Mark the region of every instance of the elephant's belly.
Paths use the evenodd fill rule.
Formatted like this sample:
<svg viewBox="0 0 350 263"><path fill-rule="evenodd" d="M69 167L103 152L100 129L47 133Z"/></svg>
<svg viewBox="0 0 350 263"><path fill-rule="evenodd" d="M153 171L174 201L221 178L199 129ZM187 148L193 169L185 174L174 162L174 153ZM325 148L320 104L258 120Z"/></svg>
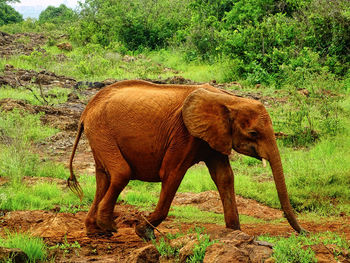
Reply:
<svg viewBox="0 0 350 263"><path fill-rule="evenodd" d="M145 142L132 143L129 138L127 142L123 143L119 146L123 156L129 165L132 170L132 180L139 180L151 182L160 182L161 180L159 175L159 171L161 166L163 154L150 145L145 145Z"/></svg>

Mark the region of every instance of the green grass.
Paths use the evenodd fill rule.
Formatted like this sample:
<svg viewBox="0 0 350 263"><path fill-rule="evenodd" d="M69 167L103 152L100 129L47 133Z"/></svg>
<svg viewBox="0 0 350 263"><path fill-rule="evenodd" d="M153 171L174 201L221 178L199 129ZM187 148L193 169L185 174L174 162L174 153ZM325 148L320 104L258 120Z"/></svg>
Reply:
<svg viewBox="0 0 350 263"><path fill-rule="evenodd" d="M60 210L74 212L80 210L87 210L94 197L95 191L95 178L91 176L85 176L80 179L85 195L82 204L76 196L67 189L63 189L54 182L40 182L36 184L24 185L23 177L48 177L62 179L66 180L69 175L68 171L63 165L42 159L36 154L31 151L31 144L42 140L56 133L59 130L42 125L40 121L41 114L34 115L17 110L10 112L0 111L0 128L2 140L0 143L0 176L8 179L7 183L1 187L0 202L0 209L11 210L24 210L51 209L55 206L60 206ZM8 143L2 144L4 140Z"/></svg>
<svg viewBox="0 0 350 263"><path fill-rule="evenodd" d="M85 176L80 180L83 190L84 188L84 197L82 202L67 188L63 185L59 185L55 182L39 182L35 184L27 185L23 181L13 180L1 187L0 202L0 209L13 211L20 210L50 210L57 206L60 208L60 212L68 212L87 211L94 198L95 192L95 178L91 176Z"/></svg>
<svg viewBox="0 0 350 263"><path fill-rule="evenodd" d="M98 45L88 44L87 46L81 47L74 46L73 51L69 52L60 50L55 46L47 46L42 47L48 52L42 53L34 50L30 55L18 55L3 59L0 63L0 68L4 68L5 64L12 64L15 68L32 69L38 71L45 69L53 72L58 75L62 75L72 77L77 80L92 81L101 81L108 78L114 78L119 80L140 78L145 79L154 79L171 77L172 73L163 70L163 66L142 55L137 55L129 54L130 60L123 60L123 55L113 51L105 49ZM57 55L64 53L67 58L62 61Z"/></svg>
<svg viewBox="0 0 350 263"><path fill-rule="evenodd" d="M221 83L234 80L237 81L237 79L233 79L229 74L230 63L227 61L219 61L215 63L209 64L203 61L196 61L190 62L185 59L183 52L176 50L166 50L162 50L154 51L147 53L147 56L155 62L161 64L178 72L178 75L190 80L198 82L209 82L215 80L219 83Z"/></svg>
<svg viewBox="0 0 350 263"><path fill-rule="evenodd" d="M0 176L1 176L13 179L19 179L19 180L25 176L46 177L50 177L64 179L68 178L68 172L63 164L58 164L53 162L40 159L38 155L33 153L23 146L17 146L17 147L13 145L9 146L1 145L0 160Z"/></svg>
<svg viewBox="0 0 350 263"><path fill-rule="evenodd" d="M44 114L40 113L35 115L22 111L15 109L10 112L5 112L0 110L0 130L3 135L10 137L15 140L21 143L37 142L55 134L59 131L54 128L48 126L44 126L41 124L40 117Z"/></svg>
<svg viewBox="0 0 350 263"><path fill-rule="evenodd" d="M332 251L336 260L339 255L350 252L350 242L346 240L345 236L339 235L333 232L324 232L322 233L318 233L306 235L299 235L297 236L293 235L288 238L268 236L260 236L258 240L264 240L270 242L274 244L274 252L273 256L277 262L288 263L294 263L304 262L302 263L316 262L315 254L311 249L313 245L322 244L331 247L330 251Z"/></svg>
<svg viewBox="0 0 350 263"><path fill-rule="evenodd" d="M28 257L30 262L40 262L44 261L47 257L47 248L42 238L35 237L29 236L31 235L24 233L20 233L8 232L4 238L0 237L0 247L15 248L21 249Z"/></svg>
<svg viewBox="0 0 350 263"><path fill-rule="evenodd" d="M211 178L208 170L206 166L204 164L202 165L198 165L189 169L179 187L178 192L189 192L198 193L210 190L217 190L215 184Z"/></svg>
<svg viewBox="0 0 350 263"><path fill-rule="evenodd" d="M183 242L177 242L176 245L170 243L169 241L175 239L180 238L186 235L191 234L196 234L197 243L194 245L192 253L186 260L186 262L203 262L205 254L206 248L211 245L217 242L216 240L210 240L210 236L207 234L205 234L205 229L200 227L196 227L188 230L187 233L180 232L175 235L170 234L166 235L166 240L163 236L157 241L152 239L152 242L157 249L163 259L172 259L176 262L180 261L179 257L179 253L182 247L187 244Z"/></svg>

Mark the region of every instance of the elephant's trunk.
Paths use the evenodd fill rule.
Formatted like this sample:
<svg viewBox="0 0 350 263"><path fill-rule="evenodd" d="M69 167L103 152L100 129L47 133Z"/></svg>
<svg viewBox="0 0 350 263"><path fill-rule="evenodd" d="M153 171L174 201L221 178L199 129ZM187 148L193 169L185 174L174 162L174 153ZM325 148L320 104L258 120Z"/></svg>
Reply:
<svg viewBox="0 0 350 263"><path fill-rule="evenodd" d="M273 175L277 190L281 206L288 221L295 231L299 233L304 231L299 224L296 218L290 203L284 177L283 169L279 152L276 142L271 142L270 147L272 147L272 150L269 155L269 160Z"/></svg>

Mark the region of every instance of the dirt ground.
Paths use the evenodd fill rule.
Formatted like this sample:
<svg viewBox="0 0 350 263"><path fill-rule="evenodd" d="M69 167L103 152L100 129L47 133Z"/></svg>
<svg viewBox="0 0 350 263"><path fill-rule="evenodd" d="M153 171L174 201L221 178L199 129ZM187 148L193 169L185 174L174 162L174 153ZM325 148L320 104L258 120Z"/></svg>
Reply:
<svg viewBox="0 0 350 263"><path fill-rule="evenodd" d="M51 248L61 243L63 245L49 250L50 256L56 262L127 262L137 249L149 246L150 242L146 243L137 236L134 231L135 224L143 219L140 212L134 207L120 202L115 209L115 217L119 231L109 238L97 238L93 239L86 236L83 222L86 216L87 212L79 212L75 214L53 211L0 211L0 236L4 235L7 229L24 232L30 232L32 235L42 237ZM41 84L47 89L56 85L73 90L67 102L63 104L54 106L34 106L20 100L6 99L0 100L0 106L2 110L9 111L18 108L34 114L41 112L46 113L41 118L42 123L61 129L59 133L33 146L33 151L37 152L42 158L47 158L67 165L75 137L78 120L86 102L79 101L77 93L81 93L88 98L94 95L100 88L93 85L85 90L76 88L77 80L62 76L58 76L51 72L46 71L38 72L12 68L11 64L7 65L4 73L0 77L0 85L8 85L14 88L27 85L32 79L41 80ZM253 200L243 198L238 196L237 200L239 213L266 220L264 223L242 224L242 231L251 236L258 236L264 234L287 237L293 234L293 230L283 217L283 213L279 210L268 207ZM0 50L0 57L20 53L29 54L45 41L45 37L36 34L20 35L10 35L0 32L0 42L3 46ZM178 193L174 200L173 205L190 205L195 206L202 210L217 213L223 213L220 197L216 191L209 191L198 194L192 193ZM344 235L350 241L350 217L343 216L331 221L321 221L317 220L301 221L301 225L307 230L314 233L329 231ZM159 231L164 234L184 232L199 225L204 227L208 233L215 237L218 233L225 232L223 222L216 224L181 223L169 216L159 227ZM80 142L74 162L74 169L81 173L94 175L94 162L86 140L84 136ZM316 252L319 262L335 262L332 248L320 246L311 248ZM258 94L237 94L259 99L267 105L277 99L263 97ZM167 83L189 83L183 77L175 77L163 81ZM32 184L39 180L54 180L50 179L24 178L25 183ZM2 136L0 130L0 143L9 144L11 140ZM343 257L341 262L350 262L350 254ZM34 45L22 45L24 40L34 42ZM6 178L0 178L0 187L7 182ZM65 186L65 181L55 179L59 185ZM267 220L282 219L280 223L272 223ZM73 246L74 242L78 242L79 246ZM162 236L155 232L158 239ZM239 85L239 83L232 83L229 85ZM279 99L281 103L284 99Z"/></svg>

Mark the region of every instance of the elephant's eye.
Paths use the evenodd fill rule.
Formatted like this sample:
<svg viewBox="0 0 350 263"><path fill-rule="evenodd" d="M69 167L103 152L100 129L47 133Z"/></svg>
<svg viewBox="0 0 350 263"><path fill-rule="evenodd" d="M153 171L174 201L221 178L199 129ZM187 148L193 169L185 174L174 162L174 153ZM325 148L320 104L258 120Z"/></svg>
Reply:
<svg viewBox="0 0 350 263"><path fill-rule="evenodd" d="M258 137L258 133L255 131L250 131L249 134L252 138L257 138Z"/></svg>

